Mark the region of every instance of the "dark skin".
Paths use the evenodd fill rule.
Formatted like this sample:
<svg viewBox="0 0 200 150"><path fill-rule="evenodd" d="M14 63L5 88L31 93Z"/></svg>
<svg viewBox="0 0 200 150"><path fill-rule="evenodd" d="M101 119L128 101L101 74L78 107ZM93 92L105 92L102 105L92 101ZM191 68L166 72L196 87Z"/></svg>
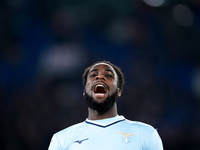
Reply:
<svg viewBox="0 0 200 150"><path fill-rule="evenodd" d="M99 64L95 64L89 71L87 78L86 86L85 87L85 91L83 94L84 96L86 91L86 93L91 96L92 96L95 101L99 103L101 103L106 100L107 97L112 95L113 94L117 91L117 94L119 98L121 95L121 91L118 87L117 85L118 79L117 73L115 71L113 67L108 64L104 63L97 63ZM96 120L109 118L114 117L117 115L118 115L116 101L113 106L110 110L103 114L99 114L98 111L92 109L88 107L88 119L91 120ZM95 93L95 86L97 86L100 85L104 87L105 91L105 93Z"/></svg>

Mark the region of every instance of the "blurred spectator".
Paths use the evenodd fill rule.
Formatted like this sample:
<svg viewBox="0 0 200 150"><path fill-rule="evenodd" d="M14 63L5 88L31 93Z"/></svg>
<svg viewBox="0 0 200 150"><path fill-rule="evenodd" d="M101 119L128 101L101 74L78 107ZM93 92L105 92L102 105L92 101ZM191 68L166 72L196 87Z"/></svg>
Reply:
<svg viewBox="0 0 200 150"><path fill-rule="evenodd" d="M77 45L73 44L59 44L51 47L47 50L42 53L39 59L39 74L41 74L45 78L50 79L63 78L71 78L76 77L77 73L79 73L86 64L88 60L87 55L87 54L82 48Z"/></svg>

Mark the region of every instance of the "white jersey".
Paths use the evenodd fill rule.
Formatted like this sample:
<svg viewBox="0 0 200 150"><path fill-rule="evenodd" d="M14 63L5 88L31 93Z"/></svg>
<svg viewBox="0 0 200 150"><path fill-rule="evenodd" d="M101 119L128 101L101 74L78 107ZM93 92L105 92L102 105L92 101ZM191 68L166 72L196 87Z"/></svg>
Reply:
<svg viewBox="0 0 200 150"><path fill-rule="evenodd" d="M163 150L163 147L161 139L156 130L151 126L140 122L132 121L126 119L122 116L117 116L112 118L100 120L90 120L86 119L84 122L74 125L56 133L53 136L48 150Z"/></svg>

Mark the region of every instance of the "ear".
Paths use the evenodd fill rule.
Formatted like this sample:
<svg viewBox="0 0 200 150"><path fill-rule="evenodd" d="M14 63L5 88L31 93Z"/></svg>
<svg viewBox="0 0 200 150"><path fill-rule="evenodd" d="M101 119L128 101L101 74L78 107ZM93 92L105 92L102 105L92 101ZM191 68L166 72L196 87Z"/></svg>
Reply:
<svg viewBox="0 0 200 150"><path fill-rule="evenodd" d="M85 89L83 92L83 96L85 96Z"/></svg>
<svg viewBox="0 0 200 150"><path fill-rule="evenodd" d="M121 93L122 93L121 89L118 88L118 92L117 93L118 97L121 97Z"/></svg>

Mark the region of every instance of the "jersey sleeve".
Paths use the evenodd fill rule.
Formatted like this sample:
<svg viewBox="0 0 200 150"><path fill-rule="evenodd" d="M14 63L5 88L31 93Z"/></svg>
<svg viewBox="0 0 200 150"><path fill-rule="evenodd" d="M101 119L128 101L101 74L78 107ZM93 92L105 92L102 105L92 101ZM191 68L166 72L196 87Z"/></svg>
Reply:
<svg viewBox="0 0 200 150"><path fill-rule="evenodd" d="M158 130L154 130L154 131L151 136L149 140L149 145L146 147L148 147L147 150L163 150L163 146L162 141L157 131Z"/></svg>
<svg viewBox="0 0 200 150"><path fill-rule="evenodd" d="M48 150L61 150L60 144L59 143L56 137L56 135L53 135L53 136L50 143Z"/></svg>

